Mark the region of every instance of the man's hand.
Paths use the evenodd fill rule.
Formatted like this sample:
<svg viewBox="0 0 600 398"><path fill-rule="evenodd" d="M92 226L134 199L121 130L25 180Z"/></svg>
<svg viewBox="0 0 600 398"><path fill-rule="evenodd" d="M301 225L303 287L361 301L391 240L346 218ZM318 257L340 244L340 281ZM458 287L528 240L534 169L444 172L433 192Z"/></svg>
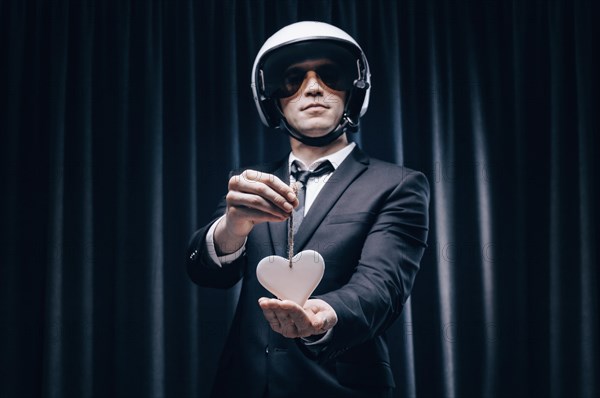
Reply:
<svg viewBox="0 0 600 398"><path fill-rule="evenodd" d="M258 302L266 319L274 331L281 334L286 337L291 338L305 337L322 334L333 327L337 322L337 315L331 306L324 301L319 299L308 299L303 308L294 302L287 300L269 299L262 296Z"/></svg>
<svg viewBox="0 0 600 398"><path fill-rule="evenodd" d="M226 199L227 207L226 216L217 226L215 232L215 244L220 255L232 253L241 247L246 237L255 225L264 222L280 222L287 219L299 202L292 189L277 177L271 174L252 170L246 170L239 175L231 177L228 186L229 190Z"/></svg>

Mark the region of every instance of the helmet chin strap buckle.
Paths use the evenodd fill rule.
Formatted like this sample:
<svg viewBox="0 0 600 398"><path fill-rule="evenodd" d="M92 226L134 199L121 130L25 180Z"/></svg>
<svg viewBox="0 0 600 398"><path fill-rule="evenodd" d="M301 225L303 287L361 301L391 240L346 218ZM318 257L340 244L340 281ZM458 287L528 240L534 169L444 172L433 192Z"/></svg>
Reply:
<svg viewBox="0 0 600 398"><path fill-rule="evenodd" d="M352 119L346 112L343 117L344 123L347 123L350 128L354 130L351 132L356 132L358 129L359 124L358 119L355 123Z"/></svg>

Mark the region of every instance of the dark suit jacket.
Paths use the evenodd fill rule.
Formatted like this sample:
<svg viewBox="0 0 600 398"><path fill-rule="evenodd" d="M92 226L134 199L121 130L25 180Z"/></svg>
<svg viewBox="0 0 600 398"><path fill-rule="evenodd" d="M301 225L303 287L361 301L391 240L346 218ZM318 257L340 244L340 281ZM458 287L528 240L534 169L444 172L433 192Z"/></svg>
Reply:
<svg viewBox="0 0 600 398"><path fill-rule="evenodd" d="M220 363L213 393L217 397L263 397L266 389L269 397L372 397L394 386L385 334L386 330L399 315L410 293L426 244L428 229L429 186L424 174L370 158L357 147L341 164L318 195L295 236L295 252L310 249L318 251L325 259L325 275L313 295L331 304L339 317L330 341L318 352L307 350L301 340L287 339L271 330L257 303L258 297L273 296L258 283L255 272L257 264L264 257L275 254L286 257L287 226L285 222L257 224L248 237L245 254L234 262L220 267L213 263L206 251L205 236L212 223L194 233L189 248L188 272L193 281L202 286L225 288L231 287L244 277L239 303ZM275 175L285 182L289 182L287 157L280 162L264 166L259 169ZM224 200L215 214L215 219L225 213Z"/></svg>

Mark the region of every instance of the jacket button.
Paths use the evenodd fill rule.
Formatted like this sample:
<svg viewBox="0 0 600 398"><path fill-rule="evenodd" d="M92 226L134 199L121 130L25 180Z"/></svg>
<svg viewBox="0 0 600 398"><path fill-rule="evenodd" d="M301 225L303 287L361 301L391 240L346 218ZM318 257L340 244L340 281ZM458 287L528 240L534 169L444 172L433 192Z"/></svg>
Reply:
<svg viewBox="0 0 600 398"><path fill-rule="evenodd" d="M265 354L268 355L269 355L269 346L267 345L265 349Z"/></svg>

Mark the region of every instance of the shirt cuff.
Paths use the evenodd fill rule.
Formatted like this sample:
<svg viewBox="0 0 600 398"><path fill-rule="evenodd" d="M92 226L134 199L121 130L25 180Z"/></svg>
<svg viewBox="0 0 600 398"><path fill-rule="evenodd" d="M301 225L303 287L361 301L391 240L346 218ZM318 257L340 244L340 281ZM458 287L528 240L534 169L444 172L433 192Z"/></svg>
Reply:
<svg viewBox="0 0 600 398"><path fill-rule="evenodd" d="M209 255L212 261L221 267L223 265L228 264L238 259L244 253L247 240L247 237L246 239L241 247L233 253L222 256L218 256L214 242L214 233L218 224L226 216L224 215L212 224L206 236L206 247Z"/></svg>
<svg viewBox="0 0 600 398"><path fill-rule="evenodd" d="M308 347L320 345L327 343L332 339L333 328L327 330L326 333L316 340L313 339L319 336L313 336L305 338L301 338L304 344Z"/></svg>

